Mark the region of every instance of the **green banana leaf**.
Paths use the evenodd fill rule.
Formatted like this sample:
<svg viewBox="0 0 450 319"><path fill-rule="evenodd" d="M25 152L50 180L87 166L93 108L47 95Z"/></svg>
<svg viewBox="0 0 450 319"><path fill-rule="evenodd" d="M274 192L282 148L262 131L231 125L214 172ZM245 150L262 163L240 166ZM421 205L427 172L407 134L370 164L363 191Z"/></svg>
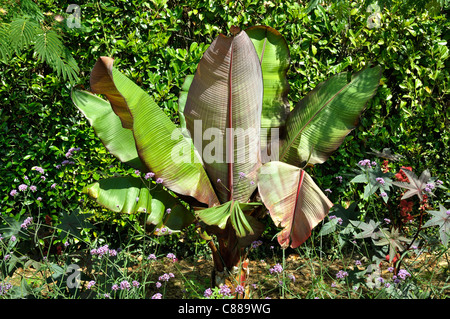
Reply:
<svg viewBox="0 0 450 319"><path fill-rule="evenodd" d="M250 38L254 45L260 61L262 70L264 91L261 118L261 124L262 132L267 134L261 136L262 162L267 162L273 151L278 151L278 144L270 146L272 128L278 129L278 135L274 136L274 143L278 143L276 136L281 137L281 130L285 123L288 114L290 110L290 105L287 99L287 95L289 91L289 84L286 76L290 63L290 54L288 46L283 36L276 30L267 26L255 26L244 30ZM269 146L268 150L264 151L267 146ZM273 155L272 158L276 157L279 155Z"/></svg>
<svg viewBox="0 0 450 319"><path fill-rule="evenodd" d="M262 202L269 211L271 217L276 226L282 228L278 236L278 241L282 248L286 248L290 246L294 248L298 247L310 237L312 229L328 214L329 210L333 205L326 196L314 182L307 172L297 167L278 161L275 161L264 164L261 168L258 176L258 187Z"/></svg>
<svg viewBox="0 0 450 319"><path fill-rule="evenodd" d="M179 94L178 105L178 112L180 124L180 126L184 131L186 128L186 121L184 115L184 111L190 86L193 80L194 76L195 75L187 75L184 81Z"/></svg>
<svg viewBox="0 0 450 319"><path fill-rule="evenodd" d="M128 78L113 67L113 58L101 57L94 66L91 76L91 88L94 93L103 94L108 98L115 113L121 118L123 126L132 130L138 155L148 171L154 172L157 178L161 178L164 186L178 194L189 196L211 207L219 203L217 197L205 171L193 148L192 142L183 137L179 128L170 120L149 95Z"/></svg>
<svg viewBox="0 0 450 319"><path fill-rule="evenodd" d="M256 206L262 205L259 203L242 203L232 200L221 205L201 210L196 212L197 217L207 225L213 225L217 226L221 229L225 229L229 220L238 237L245 237L249 235L253 235L254 231L251 225L255 220L251 216L247 216L244 211L253 209Z"/></svg>
<svg viewBox="0 0 450 319"><path fill-rule="evenodd" d="M151 182L147 185L139 178L128 176L122 177L114 177L101 180L84 188L83 192L95 199L98 204L112 211L129 214L143 213L147 214L146 223L155 225L160 229L164 227L173 231L179 231L193 222L195 218L193 214L185 207L181 201L174 197L160 185ZM170 213L166 212L170 208Z"/></svg>
<svg viewBox="0 0 450 319"><path fill-rule="evenodd" d="M299 166L306 161L311 164L323 163L341 144L350 131L354 129L364 108L366 103L377 91L381 74L381 67L376 66L367 68L353 75L350 81L347 81L348 76L347 72L336 75L318 85L305 97L299 102L288 116L286 123L287 138L280 153L280 161Z"/></svg>
<svg viewBox="0 0 450 319"><path fill-rule="evenodd" d="M117 157L120 161L142 171L146 169L139 157L137 152L132 131L128 129L123 128L119 117L113 111L109 103L97 96L89 92L85 91L72 90L71 97L73 102L89 121L96 134L110 153Z"/></svg>
<svg viewBox="0 0 450 319"><path fill-rule="evenodd" d="M243 202L247 201L256 188L256 183L252 182L260 163L260 132L263 85L261 69L257 53L251 41L245 32L240 32L232 37L227 37L221 34L213 42L205 52L199 64L190 87L184 111L187 127L194 142L195 147L202 157L204 166L215 188L221 203L234 199Z"/></svg>

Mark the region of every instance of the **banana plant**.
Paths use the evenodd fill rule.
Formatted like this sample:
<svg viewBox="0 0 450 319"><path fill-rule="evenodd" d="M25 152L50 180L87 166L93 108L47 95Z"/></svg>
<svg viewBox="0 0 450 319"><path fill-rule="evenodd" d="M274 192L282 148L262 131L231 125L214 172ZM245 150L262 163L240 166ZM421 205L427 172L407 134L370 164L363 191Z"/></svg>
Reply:
<svg viewBox="0 0 450 319"><path fill-rule="evenodd" d="M381 67L371 66L354 74L345 72L334 76L317 86L294 106L287 99L289 85L286 77L290 63L290 55L287 43L279 32L269 26L256 26L243 30L233 26L230 36L220 34L207 49L199 63L195 74L187 77L181 91L179 101L180 125L174 124L148 94L114 67L112 58L100 57L94 66L90 78L90 91L72 90L72 100L86 117L107 149L121 161L140 171L144 177L114 177L99 181L87 187L85 191L101 205L113 211L132 214L145 214L147 223L159 235L181 230L192 223L199 225L207 238L214 262L212 285L228 284L232 287L245 284L249 271L244 250L263 233L264 226L260 219L268 214L280 230L277 237L282 248L296 248L310 237L312 229L326 216L333 205L305 169L307 164L314 165L322 163L339 147L346 136L354 129L367 102L376 92L381 74Z"/></svg>

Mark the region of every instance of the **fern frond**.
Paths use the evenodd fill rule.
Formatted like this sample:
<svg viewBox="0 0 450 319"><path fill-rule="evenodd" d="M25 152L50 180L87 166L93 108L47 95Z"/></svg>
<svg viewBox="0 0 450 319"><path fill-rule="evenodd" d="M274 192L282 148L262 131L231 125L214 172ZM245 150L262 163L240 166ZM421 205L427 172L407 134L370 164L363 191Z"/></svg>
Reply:
<svg viewBox="0 0 450 319"><path fill-rule="evenodd" d="M73 57L63 44L61 37L53 30L45 31L41 29L38 33L35 42L35 51L39 60L46 63L56 71L58 75L63 77L63 79L72 82L76 81L78 78L79 67Z"/></svg>
<svg viewBox="0 0 450 319"><path fill-rule="evenodd" d="M25 18L14 18L10 24L10 28L9 37L12 48L17 52L24 48L29 46L33 41L40 27L37 23Z"/></svg>
<svg viewBox="0 0 450 319"><path fill-rule="evenodd" d="M0 25L0 60L7 61L10 59L12 53L9 36L9 24L3 23L1 24Z"/></svg>

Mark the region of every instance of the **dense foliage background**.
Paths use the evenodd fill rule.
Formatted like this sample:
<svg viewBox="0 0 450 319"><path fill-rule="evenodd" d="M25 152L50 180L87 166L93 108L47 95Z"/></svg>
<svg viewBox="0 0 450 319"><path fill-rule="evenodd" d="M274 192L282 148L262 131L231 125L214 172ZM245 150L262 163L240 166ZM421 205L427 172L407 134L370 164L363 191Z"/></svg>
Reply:
<svg viewBox="0 0 450 319"><path fill-rule="evenodd" d="M79 68L78 77L70 81L53 69L50 62L42 59L31 41L28 45L14 50L0 62L0 177L1 215L17 220L28 213L66 229L71 225L67 213L80 209L80 213L90 213L85 231L76 235L85 236L89 233L95 239L104 236L120 242L137 223L132 216L118 216L100 209L81 193L84 186L105 175L124 173L125 168L107 152L85 119L72 103L70 93L72 86L89 87L90 70L99 56L112 56L115 60L115 66L150 93L173 121L178 121L177 110L178 95L185 76L195 72L197 64L208 45L220 33L228 34L231 26L236 25L242 29L259 24L269 25L284 35L290 47L291 65L288 75L290 86L289 98L292 106L318 84L338 72L359 70L372 63L381 65L384 69L378 93L369 103L357 128L347 138L339 150L324 164L308 169L322 189L331 189L330 199L335 203L346 203L362 198L362 187L349 183L347 176L360 160L375 157L367 152L388 148L404 156L401 162L391 162L393 171L403 166L411 166L417 174L427 168L448 187L450 175L447 164L450 156L449 39L448 3L437 1L380 1L380 24L372 25L370 19L377 9L365 1L272 1L252 0L230 1L166 1L162 0L148 1L78 1L81 11L81 27L67 27L71 12L65 12L71 2L47 0L35 2L42 15L40 28L57 32ZM37 15L21 9L18 1L9 0L0 4L0 23L8 23L18 16L32 20ZM194 234L189 231L185 234L161 239L161 243L187 253L199 249L197 245L182 245L179 241L189 241ZM37 185L37 191L29 193L24 202L9 194L22 183ZM45 180L31 169L36 165L45 169ZM270 240L277 231L272 225L264 235ZM70 148L80 148L70 158L66 156ZM63 242L66 233L62 232L55 242ZM343 176L343 183L338 183L337 176Z"/></svg>

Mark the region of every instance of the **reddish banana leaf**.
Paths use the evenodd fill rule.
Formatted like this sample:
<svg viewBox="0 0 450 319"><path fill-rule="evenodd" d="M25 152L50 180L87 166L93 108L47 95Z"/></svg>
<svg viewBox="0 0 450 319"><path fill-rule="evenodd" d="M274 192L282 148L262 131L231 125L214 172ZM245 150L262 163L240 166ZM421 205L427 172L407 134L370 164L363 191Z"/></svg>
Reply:
<svg viewBox="0 0 450 319"><path fill-rule="evenodd" d="M276 136L282 137L280 132L285 123L288 114L290 109L290 105L287 99L287 95L289 91L289 84L286 76L290 62L290 55L288 46L283 36L276 30L267 26L255 26L247 29L245 31L252 41L260 60L263 77L264 92L261 119L261 123L262 133L268 133L261 136L261 141L262 159L263 163L269 161L269 157L276 158L279 156L271 152L278 152L278 140ZM277 136L271 129L278 129ZM272 135L274 137L273 146L271 140ZM269 147L267 151L264 148Z"/></svg>
<svg viewBox="0 0 450 319"><path fill-rule="evenodd" d="M240 32L231 38L220 34L206 51L199 64L190 87L184 111L187 127L197 151L201 154L206 171L214 185L219 198L222 203L234 199L245 203L256 188L256 184L251 180L260 164L260 129L263 88L261 69L257 53L251 41L245 32Z"/></svg>
<svg viewBox="0 0 450 319"><path fill-rule="evenodd" d="M264 164L261 168L258 177L258 187L261 198L276 226L282 228L278 236L278 241L281 247L286 248L290 246L294 248L298 247L310 237L312 229L328 214L329 210L333 205L326 196L314 182L307 172L297 167L281 162L274 161Z"/></svg>
<svg viewBox="0 0 450 319"><path fill-rule="evenodd" d="M346 72L334 76L326 81L319 84L304 98L299 102L288 116L286 123L286 129L287 137L280 154L280 160L287 163L298 166L307 161L311 164L323 163L341 144L350 131L354 129L364 108L366 103L376 92L381 74L381 68L377 66L367 68L355 74L347 81L348 74Z"/></svg>
<svg viewBox="0 0 450 319"><path fill-rule="evenodd" d="M218 200L206 173L194 152L192 142L184 137L176 126L165 114L147 93L141 89L133 82L113 67L113 58L102 57L97 62L93 69L91 76L91 89L96 93L105 95L110 102L112 107L121 120L123 126L132 130L138 155L140 159L145 166L147 171L155 172L157 178L161 178L163 185L176 193L193 197L200 202L205 203L210 207L218 204Z"/></svg>

